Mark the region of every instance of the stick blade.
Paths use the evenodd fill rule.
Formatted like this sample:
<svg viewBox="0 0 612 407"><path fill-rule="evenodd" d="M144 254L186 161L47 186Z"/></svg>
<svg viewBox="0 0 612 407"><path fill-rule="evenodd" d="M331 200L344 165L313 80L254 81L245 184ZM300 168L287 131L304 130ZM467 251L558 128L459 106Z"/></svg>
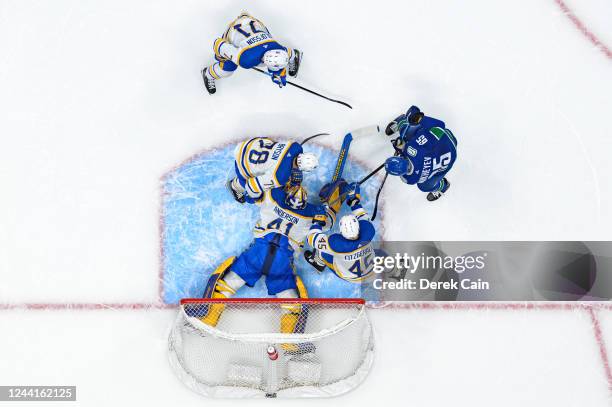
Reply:
<svg viewBox="0 0 612 407"><path fill-rule="evenodd" d="M368 126L356 129L350 132L354 138L365 136L376 135L380 133L380 127L377 125L372 125Z"/></svg>

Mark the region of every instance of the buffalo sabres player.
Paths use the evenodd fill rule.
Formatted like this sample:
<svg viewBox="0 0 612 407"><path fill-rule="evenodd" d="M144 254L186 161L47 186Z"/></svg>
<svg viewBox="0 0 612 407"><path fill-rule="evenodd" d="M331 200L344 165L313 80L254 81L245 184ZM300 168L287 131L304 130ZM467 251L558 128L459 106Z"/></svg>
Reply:
<svg viewBox="0 0 612 407"><path fill-rule="evenodd" d="M214 94L216 90L216 81L230 76L235 72L238 67L249 69L260 65L267 68L273 82L280 87L286 86L286 75L293 77L297 76L302 55L299 50L286 47L277 42L263 23L247 13L244 12L231 22L222 37L216 39L213 46L216 62L203 70L202 74L205 85L209 94Z"/></svg>
<svg viewBox="0 0 612 407"><path fill-rule="evenodd" d="M371 276L374 264L374 252L371 242L375 235L375 229L366 212L361 205L360 189L357 183L346 186L346 202L351 209L352 213L342 217L339 224L340 232L328 236L322 231L326 224L327 217L325 213L319 213L315 218L308 234L308 242L314 251L305 251L305 260L320 272L324 271L325 267L329 267L338 277L351 282L360 282Z"/></svg>
<svg viewBox="0 0 612 407"><path fill-rule="evenodd" d="M263 137L256 137L239 144L235 150L235 177L228 182L228 188L237 202L243 203L248 199L258 199L262 193L273 188L282 187L288 184L298 185L302 182L303 172L313 171L318 165L317 156L311 153L304 153L300 143L288 141L276 141Z"/></svg>
<svg viewBox="0 0 612 407"><path fill-rule="evenodd" d="M399 133L397 137L392 142L396 151L396 156L387 159L385 165L387 173L400 177L403 182L411 185L416 184L420 190L427 193L427 200L432 201L438 200L451 186L445 176L451 169L457 157L457 140L451 131L445 127L445 123L437 119L426 116L415 106L411 106L406 113L399 116L387 126L385 133L389 136Z"/></svg>
<svg viewBox="0 0 612 407"><path fill-rule="evenodd" d="M250 247L237 257L231 257L221 264L210 277L204 294L204 298L230 298L243 286L253 287L258 280L264 276L268 294L281 298L307 298L306 288L295 271L293 255L301 250L315 215L322 212L320 207L307 202L307 193L305 188L300 185L291 186L271 189L261 193L260 197L253 201L260 207L260 217L254 228L254 240ZM301 315L302 307L298 304L285 304L280 322L280 333L297 333L304 329L305 315ZM199 316L204 323L213 326L217 325L225 304L214 303L207 307L204 315ZM286 344L282 347L287 351L295 350L305 344ZM329 210L327 213L333 225L334 214Z"/></svg>

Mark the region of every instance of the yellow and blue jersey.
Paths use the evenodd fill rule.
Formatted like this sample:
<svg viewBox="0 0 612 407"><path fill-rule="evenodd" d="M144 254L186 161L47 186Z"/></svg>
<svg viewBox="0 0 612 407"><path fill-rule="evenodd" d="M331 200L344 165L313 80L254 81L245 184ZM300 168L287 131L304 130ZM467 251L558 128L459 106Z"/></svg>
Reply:
<svg viewBox="0 0 612 407"><path fill-rule="evenodd" d="M257 203L260 207L260 217L254 228L254 237L268 239L274 238L278 239L277 235L281 234L280 246L289 246L293 251L297 251L303 247L306 237L309 232L314 216L319 210L318 206L310 203L308 203L304 209L295 209L288 206L285 202L287 195L283 188L277 188L266 191L263 196ZM331 211L327 211L333 222L335 216Z"/></svg>
<svg viewBox="0 0 612 407"><path fill-rule="evenodd" d="M283 141L278 142L264 137L255 137L239 144L235 150L235 170L240 183L246 190L250 198L257 198L264 192L270 189L286 185L290 181L294 159L304 151L299 143Z"/></svg>
<svg viewBox="0 0 612 407"><path fill-rule="evenodd" d="M372 275L374 264L374 250L371 243L375 236L375 229L371 221L367 219L367 215L359 203L351 208L359 220L360 231L358 239L354 240L350 240L337 233L328 236L321 230L321 226L317 224L313 224L308 234L308 241L309 245L316 249L319 254L320 259L339 277L345 280L353 282L359 282L370 277Z"/></svg>
<svg viewBox="0 0 612 407"><path fill-rule="evenodd" d="M264 53L271 50L278 49L289 50L277 42L272 36L270 32L262 22L246 13L243 13L228 25L228 27L223 35L222 39L236 48L238 50L231 56L231 60L239 66L246 69L252 68L260 64ZM215 55L219 55L222 41L217 41L214 46Z"/></svg>

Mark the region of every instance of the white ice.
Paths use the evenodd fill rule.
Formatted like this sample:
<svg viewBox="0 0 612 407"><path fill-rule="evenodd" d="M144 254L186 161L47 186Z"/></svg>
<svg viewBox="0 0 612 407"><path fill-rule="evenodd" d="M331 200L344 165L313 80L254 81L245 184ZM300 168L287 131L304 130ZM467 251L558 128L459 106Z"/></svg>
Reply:
<svg viewBox="0 0 612 407"><path fill-rule="evenodd" d="M254 72L241 72L220 83L214 98L203 92L199 69L212 61L211 43L245 6L244 2L150 1L2 0L0 12L0 304L43 303L156 303L159 261L159 178L194 153L255 134L280 134L301 138L324 130L336 135L320 142L337 147L345 130L385 122L413 103L445 121L459 139L459 160L449 176L452 186L447 197L432 205L416 190L390 178L384 192L385 237L389 240L609 240L612 223L612 185L610 181L612 61L593 45L560 10L556 1L367 1L256 2L248 11L262 18L278 38L306 52L299 82L351 102L353 112L290 88L279 90ZM503 311L374 311L379 356L369 382L345 399L347 403L382 402L391 405L445 406L450 404L476 406L607 406L611 399L589 316L585 312ZM130 402L155 405L196 405L204 402L179 384L165 364L165 335L175 310L139 311L32 311L0 309L0 384L78 384L80 404L88 406ZM612 9L607 1L566 2L599 39L612 45ZM384 137L356 142L351 153L374 168L391 152ZM603 335L612 344L610 311L601 311Z"/></svg>

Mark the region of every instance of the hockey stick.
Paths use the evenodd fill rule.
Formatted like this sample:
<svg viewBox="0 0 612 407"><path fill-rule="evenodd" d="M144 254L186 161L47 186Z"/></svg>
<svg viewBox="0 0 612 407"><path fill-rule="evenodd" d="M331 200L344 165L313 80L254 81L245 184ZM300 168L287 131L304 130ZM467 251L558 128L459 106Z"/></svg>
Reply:
<svg viewBox="0 0 612 407"><path fill-rule="evenodd" d="M325 135L329 135L329 133L319 133L314 135L313 135L304 139L300 144L303 145L307 143L309 141L317 137Z"/></svg>
<svg viewBox="0 0 612 407"><path fill-rule="evenodd" d="M350 145L353 139L351 132L345 135L338 158L334 172L332 176L332 183L337 181L342 175L348 156Z"/></svg>
<svg viewBox="0 0 612 407"><path fill-rule="evenodd" d="M377 192L375 200L375 204L371 220L375 219L377 212L379 199L381 192L386 181L388 174L389 173L385 173L385 175ZM359 186L372 177L377 173L383 168L385 167L385 162L378 167L359 181L357 182ZM345 200L346 194L340 196L329 205L336 203L339 199ZM397 155L397 151L396 153L395 155Z"/></svg>
<svg viewBox="0 0 612 407"><path fill-rule="evenodd" d="M380 131L379 126L375 125L371 126L368 126L354 130L345 135L343 142L334 171L332 175L332 179L329 185L333 184L341 178L345 164L348 158L348 151L353 138L358 138L362 136L368 135L374 132L378 133ZM360 185L366 181L383 168L384 163L357 183ZM333 205L345 199L346 194L342 194L332 201L327 204Z"/></svg>
<svg viewBox="0 0 612 407"><path fill-rule="evenodd" d="M381 169L385 167L385 162L378 167L363 178L359 181L358 182L359 185L363 184L365 182L370 178L380 171Z"/></svg>
<svg viewBox="0 0 612 407"><path fill-rule="evenodd" d="M373 211L373 213L371 218L372 222L376 217L377 212L378 208L379 198L380 196L386 180L388 176L388 172L386 172L382 182L377 192L375 200L375 205Z"/></svg>
<svg viewBox="0 0 612 407"><path fill-rule="evenodd" d="M307 92L325 99L335 103L337 103L347 107L352 110L352 106L345 102L328 97L316 92L297 84L287 80L287 84L291 85L300 89ZM268 76L272 76L271 74L260 69L256 67L251 68L259 72Z"/></svg>
<svg viewBox="0 0 612 407"><path fill-rule="evenodd" d="M336 181L341 178L348 156L349 149L353 138L358 138L369 134L373 132L377 133L380 131L379 126L374 125L360 128L352 131L345 135L339 154L336 166L332 175L332 183Z"/></svg>
<svg viewBox="0 0 612 407"><path fill-rule="evenodd" d="M362 185L364 183L376 174L383 168L384 168L385 164L383 163L378 167L363 178L357 182L358 185ZM328 204L332 205L336 203L340 200L344 200L346 197L346 193L342 195L341 195L333 201Z"/></svg>
<svg viewBox="0 0 612 407"><path fill-rule="evenodd" d="M380 195L385 184L385 182L389 173L387 172L386 172L382 182L378 190L376 195L375 204L371 220L374 220L376 216L378 207L379 199ZM394 154L394 156L398 156L399 154L397 150ZM380 168L384 166L386 164L382 164Z"/></svg>

